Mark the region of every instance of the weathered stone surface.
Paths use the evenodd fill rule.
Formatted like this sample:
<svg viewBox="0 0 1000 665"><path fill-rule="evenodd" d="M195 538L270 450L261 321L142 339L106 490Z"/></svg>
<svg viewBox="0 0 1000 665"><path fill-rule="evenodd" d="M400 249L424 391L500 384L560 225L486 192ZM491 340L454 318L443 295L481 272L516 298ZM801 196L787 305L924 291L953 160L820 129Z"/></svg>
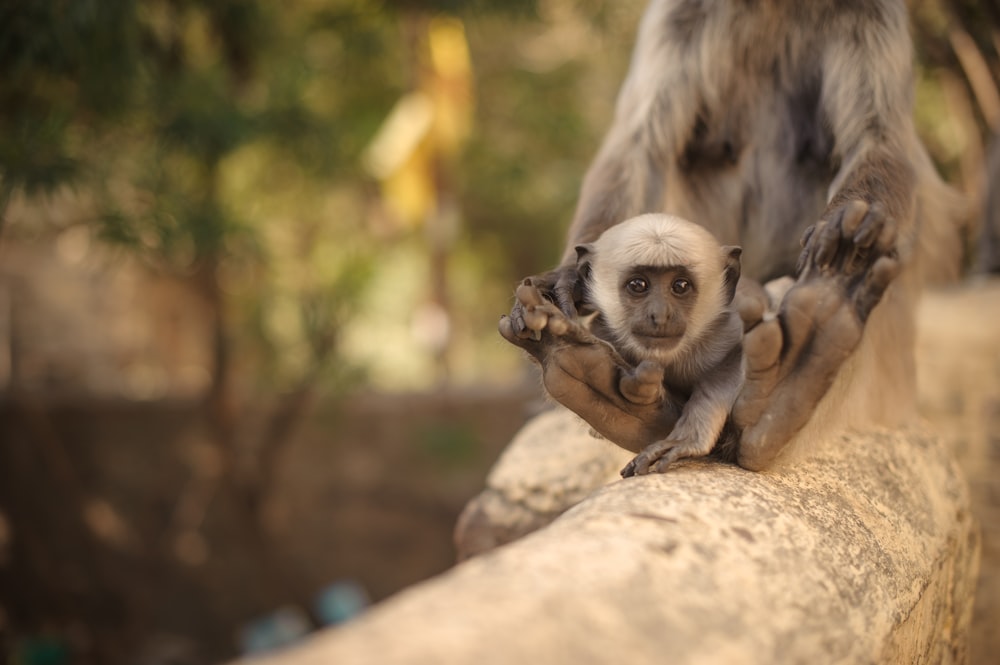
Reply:
<svg viewBox="0 0 1000 665"><path fill-rule="evenodd" d="M506 449L491 471L484 490L466 505L454 532L459 561L514 540L549 523L568 508L582 500L596 488L620 478L619 471L634 455L590 434L586 424L563 409L555 408L537 416L526 424Z"/></svg>
<svg viewBox="0 0 1000 665"><path fill-rule="evenodd" d="M983 543L980 581L977 586L969 662L975 665L996 664L1000 650L1000 540L1000 278L979 277L960 286L938 290L924 295L919 312L917 347L919 404L921 412L954 453L969 483L974 513L981 528Z"/></svg>
<svg viewBox="0 0 1000 665"><path fill-rule="evenodd" d="M774 472L754 473L711 462L691 462L666 474L612 482L577 504L544 529L463 563L445 574L399 594L347 626L327 632L273 658L282 663L662 663L963 662L979 545L964 483L944 444L924 430L901 432L876 431L838 438L805 460ZM546 416L524 447L574 443L617 456L611 445L590 438L572 415L558 410ZM534 479L513 500L531 506ZM618 462L594 463L594 475L617 470ZM559 469L537 466L535 470L555 483ZM560 505L541 499L544 509L558 512ZM569 482L562 496L572 497L578 485Z"/></svg>

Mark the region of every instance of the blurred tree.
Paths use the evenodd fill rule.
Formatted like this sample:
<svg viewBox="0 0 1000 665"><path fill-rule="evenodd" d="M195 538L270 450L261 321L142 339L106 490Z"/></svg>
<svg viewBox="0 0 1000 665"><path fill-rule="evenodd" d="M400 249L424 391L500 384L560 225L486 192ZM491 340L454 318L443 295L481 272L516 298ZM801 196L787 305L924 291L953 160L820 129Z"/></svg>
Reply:
<svg viewBox="0 0 1000 665"><path fill-rule="evenodd" d="M917 123L931 153L948 178L964 190L980 227L969 234L967 255L970 267L979 253L979 268L988 268L992 259L994 239L1000 235L999 216L989 209L989 196L998 189L998 183L989 181L985 168L987 144L993 142L993 154L1000 154L996 147L1000 142L1000 41L996 28L1000 23L1000 6L995 2L980 2L973 0L916 0L911 7L919 72L915 113Z"/></svg>
<svg viewBox="0 0 1000 665"><path fill-rule="evenodd" d="M371 270L372 247L364 235L357 193L342 194L344 181L361 191L355 166L361 146L400 87L398 61L363 54L391 52L394 23L371 3L302 4L291 8L258 2L53 0L0 5L0 229L12 196L45 197L71 186L94 207L92 223L98 236L157 269L186 277L211 315L212 379L204 400L206 421L221 467L220 473L191 472L196 480L179 500L173 526L178 542L193 542L213 504L229 505L244 550L258 558L262 598L300 597L308 594L287 571L267 536L263 509L288 436L322 377L344 376L347 363L339 351L340 330L362 296ZM63 529L69 547L101 558L97 541L87 536L86 493L71 466L43 456L42 476L71 488L76 506L65 516L75 527ZM252 373L253 359L237 365L236 356L252 358L257 347L257 381L272 386L281 398L258 433L237 430L248 411L236 391L236 373ZM48 605L26 599L51 593L52 606L65 589L47 586L43 560L9 608L20 612ZM8 617L16 627L35 629L55 619L71 622L89 613L79 606L56 618L50 610ZM15 507L28 504L4 493L13 532L27 539L38 516ZM97 597L108 592L97 575L90 593ZM255 336L235 336L247 321ZM275 308L287 316L276 322L266 314ZM48 438L58 452L59 437Z"/></svg>

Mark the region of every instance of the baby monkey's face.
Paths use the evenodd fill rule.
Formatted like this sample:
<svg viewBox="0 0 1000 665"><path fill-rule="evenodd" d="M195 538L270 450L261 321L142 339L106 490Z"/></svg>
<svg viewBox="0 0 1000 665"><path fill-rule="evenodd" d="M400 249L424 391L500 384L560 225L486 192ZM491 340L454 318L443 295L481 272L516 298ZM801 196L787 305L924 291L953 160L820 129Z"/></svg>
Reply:
<svg viewBox="0 0 1000 665"><path fill-rule="evenodd" d="M686 266L633 266L621 273L618 295L622 311L625 315L627 333L635 347L644 350L643 357L664 359L677 347L687 330L689 319L698 297L698 290L694 276Z"/></svg>
<svg viewBox="0 0 1000 665"><path fill-rule="evenodd" d="M598 313L593 325L598 336L610 342L630 362L657 361L665 365L680 363L685 366L677 371L692 372L702 361L729 346L729 339L714 341L713 334L729 315L728 310L739 275L739 247L722 247L711 234L703 228L680 218L661 214L647 214L627 220L605 231L592 243L577 246L577 267L580 290L580 314Z"/></svg>

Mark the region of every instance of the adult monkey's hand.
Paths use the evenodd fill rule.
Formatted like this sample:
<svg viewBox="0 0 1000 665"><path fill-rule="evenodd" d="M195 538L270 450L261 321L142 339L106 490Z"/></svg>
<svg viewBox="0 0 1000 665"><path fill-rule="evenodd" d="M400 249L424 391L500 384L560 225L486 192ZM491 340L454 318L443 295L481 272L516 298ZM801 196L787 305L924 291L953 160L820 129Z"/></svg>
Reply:
<svg viewBox="0 0 1000 665"><path fill-rule="evenodd" d="M672 429L680 414L682 403L663 388L663 368L648 362L631 368L607 342L597 338L545 297L529 277L518 288L512 314L501 319L498 329L504 338L527 351L541 366L543 383L550 396L584 419L599 434L628 450L638 452L651 442L665 437Z"/></svg>

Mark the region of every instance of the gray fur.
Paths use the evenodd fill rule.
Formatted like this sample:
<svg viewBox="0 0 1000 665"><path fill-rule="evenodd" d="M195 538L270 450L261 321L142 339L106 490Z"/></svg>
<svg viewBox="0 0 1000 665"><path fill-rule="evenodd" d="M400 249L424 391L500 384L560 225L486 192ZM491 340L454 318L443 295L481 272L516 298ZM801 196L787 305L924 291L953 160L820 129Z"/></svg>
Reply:
<svg viewBox="0 0 1000 665"><path fill-rule="evenodd" d="M629 73L620 93L613 124L586 179L570 233L569 247L594 240L606 227L644 212L663 211L693 220L707 227L722 242L744 246L744 274L761 281L793 272L802 232L838 203L859 196L871 202L873 176L881 180L889 215L900 224L903 237L917 233L914 200L918 180L933 186L932 197L943 189L932 169L927 168L912 125L911 50L903 1L779 0L756 2L708 0L653 0L643 18ZM955 260L959 249L954 238L926 259L931 265ZM948 219L926 222L949 225Z"/></svg>

